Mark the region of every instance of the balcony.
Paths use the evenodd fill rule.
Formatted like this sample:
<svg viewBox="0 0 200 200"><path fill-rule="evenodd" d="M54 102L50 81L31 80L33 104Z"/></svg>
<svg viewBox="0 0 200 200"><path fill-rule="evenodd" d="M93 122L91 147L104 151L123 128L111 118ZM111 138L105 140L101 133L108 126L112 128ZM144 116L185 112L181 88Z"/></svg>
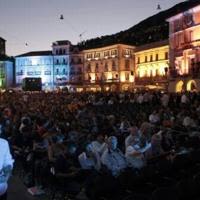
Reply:
<svg viewBox="0 0 200 200"><path fill-rule="evenodd" d="M97 84L112 83L116 83L120 82L118 78L114 78L112 79L106 79L92 80L87 79L86 78L85 83Z"/></svg>
<svg viewBox="0 0 200 200"><path fill-rule="evenodd" d="M167 76L152 76L150 77L135 77L135 80L136 84L145 84L143 85L151 84L155 84L155 82L161 82L159 83L165 82L169 79L168 78Z"/></svg>
<svg viewBox="0 0 200 200"><path fill-rule="evenodd" d="M177 70L175 69L171 69L170 72L170 78L175 78L180 77L185 78L189 77L194 78L200 78L200 62L192 64L192 66L190 68L189 72L186 74L179 74Z"/></svg>

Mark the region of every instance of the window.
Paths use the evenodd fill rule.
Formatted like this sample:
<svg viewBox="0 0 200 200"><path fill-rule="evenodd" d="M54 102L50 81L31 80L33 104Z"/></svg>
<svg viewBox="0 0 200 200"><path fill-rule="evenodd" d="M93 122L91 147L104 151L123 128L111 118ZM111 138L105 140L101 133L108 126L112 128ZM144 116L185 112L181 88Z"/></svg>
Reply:
<svg viewBox="0 0 200 200"><path fill-rule="evenodd" d="M130 70L130 60L125 60L125 68L126 70Z"/></svg>
<svg viewBox="0 0 200 200"><path fill-rule="evenodd" d="M56 63L58 66L59 64L59 60L57 58Z"/></svg>
<svg viewBox="0 0 200 200"><path fill-rule="evenodd" d="M157 68L156 71L156 76L159 76L159 72Z"/></svg>
<svg viewBox="0 0 200 200"><path fill-rule="evenodd" d="M63 71L63 75L66 75L66 69L64 67Z"/></svg>
<svg viewBox="0 0 200 200"><path fill-rule="evenodd" d="M80 57L78 60L78 64L82 64L82 61Z"/></svg>
<svg viewBox="0 0 200 200"><path fill-rule="evenodd" d="M140 64L140 57L138 57L137 63Z"/></svg>
<svg viewBox="0 0 200 200"><path fill-rule="evenodd" d="M17 72L17 76L19 76L24 75L23 70L19 70L21 71Z"/></svg>
<svg viewBox="0 0 200 200"><path fill-rule="evenodd" d="M35 71L35 75L41 75L41 71Z"/></svg>
<svg viewBox="0 0 200 200"><path fill-rule="evenodd" d="M64 58L63 60L63 64L66 64L66 60Z"/></svg>
<svg viewBox="0 0 200 200"><path fill-rule="evenodd" d="M96 63L96 67L95 68L97 73L99 70L99 65L100 64Z"/></svg>
<svg viewBox="0 0 200 200"><path fill-rule="evenodd" d="M153 60L153 55L150 55L150 62L154 61Z"/></svg>
<svg viewBox="0 0 200 200"><path fill-rule="evenodd" d="M51 75L51 71L46 71L45 70L44 75Z"/></svg>
<svg viewBox="0 0 200 200"><path fill-rule="evenodd" d="M105 62L105 71L108 71L108 64L109 63Z"/></svg>
<svg viewBox="0 0 200 200"><path fill-rule="evenodd" d="M192 42L193 40L193 31L190 31L189 34L189 42Z"/></svg>
<svg viewBox="0 0 200 200"><path fill-rule="evenodd" d="M91 70L91 65L89 63L87 66L87 71L90 72Z"/></svg>
<svg viewBox="0 0 200 200"><path fill-rule="evenodd" d="M34 74L34 72L30 71L26 73L28 74L26 75L30 76Z"/></svg>
<svg viewBox="0 0 200 200"><path fill-rule="evenodd" d="M117 53L117 50L112 50L111 53L111 55L115 55L116 57Z"/></svg>
<svg viewBox="0 0 200 200"><path fill-rule="evenodd" d="M57 67L56 72L57 76L59 73L59 69Z"/></svg>
<svg viewBox="0 0 200 200"><path fill-rule="evenodd" d="M149 61L148 60L147 56L145 56L145 62Z"/></svg>
<svg viewBox="0 0 200 200"><path fill-rule="evenodd" d="M168 60L168 52L165 52L165 60Z"/></svg>
<svg viewBox="0 0 200 200"><path fill-rule="evenodd" d="M153 75L153 71L151 69L150 71L150 77L154 76Z"/></svg>
<svg viewBox="0 0 200 200"><path fill-rule="evenodd" d="M63 54L66 54L66 50L64 48L63 50Z"/></svg>
<svg viewBox="0 0 200 200"><path fill-rule="evenodd" d="M78 69L78 73L82 73L82 68L80 66Z"/></svg>
<svg viewBox="0 0 200 200"><path fill-rule="evenodd" d="M71 62L71 64L74 64L74 59L72 57Z"/></svg>
<svg viewBox="0 0 200 200"><path fill-rule="evenodd" d="M157 53L156 55L156 61L160 60L159 59L159 55Z"/></svg>
<svg viewBox="0 0 200 200"><path fill-rule="evenodd" d="M128 81L129 81L129 73L125 73L125 80Z"/></svg>
<svg viewBox="0 0 200 200"><path fill-rule="evenodd" d="M94 57L96 58L100 58L100 53L95 53Z"/></svg>
<svg viewBox="0 0 200 200"><path fill-rule="evenodd" d="M113 59L112 64L112 71L116 71L116 63Z"/></svg>
<svg viewBox="0 0 200 200"><path fill-rule="evenodd" d="M87 59L91 59L92 58L92 54L87 54L86 58L87 56Z"/></svg>
<svg viewBox="0 0 200 200"><path fill-rule="evenodd" d="M104 52L104 57L108 57L109 55L109 51L105 51L107 52Z"/></svg>

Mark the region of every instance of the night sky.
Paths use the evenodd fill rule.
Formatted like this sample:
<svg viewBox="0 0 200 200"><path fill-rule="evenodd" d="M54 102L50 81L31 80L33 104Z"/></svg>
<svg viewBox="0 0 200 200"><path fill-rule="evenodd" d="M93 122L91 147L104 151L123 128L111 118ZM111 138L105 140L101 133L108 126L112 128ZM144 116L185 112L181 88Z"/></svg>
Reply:
<svg viewBox="0 0 200 200"><path fill-rule="evenodd" d="M144 19L158 12L157 5L160 4L163 10L167 9L178 3L179 3L185 0L0 0L0 37L7 39L7 55L15 55L30 51L41 50L51 50L51 42L58 40L69 40L75 44L80 41L79 34L85 32L83 35L83 39L88 39L104 35L111 34L127 29ZM64 14L64 20L59 19L60 14ZM28 46L24 45L28 42Z"/></svg>

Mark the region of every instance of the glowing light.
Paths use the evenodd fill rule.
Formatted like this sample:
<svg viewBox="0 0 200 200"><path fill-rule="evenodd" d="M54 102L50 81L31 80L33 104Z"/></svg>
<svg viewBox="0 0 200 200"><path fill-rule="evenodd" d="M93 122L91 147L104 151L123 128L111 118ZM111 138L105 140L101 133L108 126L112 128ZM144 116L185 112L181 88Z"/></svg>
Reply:
<svg viewBox="0 0 200 200"><path fill-rule="evenodd" d="M112 73L110 72L108 73L107 74L107 79L110 80L112 79Z"/></svg>
<svg viewBox="0 0 200 200"><path fill-rule="evenodd" d="M125 82L125 73L121 73L120 78L121 82Z"/></svg>
<svg viewBox="0 0 200 200"><path fill-rule="evenodd" d="M31 58L32 65L38 65L39 61L39 58L33 58L32 60Z"/></svg>

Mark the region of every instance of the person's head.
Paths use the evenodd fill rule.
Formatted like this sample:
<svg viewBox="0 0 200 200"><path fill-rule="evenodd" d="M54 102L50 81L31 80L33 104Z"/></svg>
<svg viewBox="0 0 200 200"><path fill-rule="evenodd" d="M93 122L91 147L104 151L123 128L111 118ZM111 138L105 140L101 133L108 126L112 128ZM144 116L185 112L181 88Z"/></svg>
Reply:
<svg viewBox="0 0 200 200"><path fill-rule="evenodd" d="M89 144L86 144L85 149L86 154L89 156L93 154L93 148L91 143L87 143Z"/></svg>
<svg viewBox="0 0 200 200"><path fill-rule="evenodd" d="M96 136L96 139L99 143L103 143L105 138L104 135L105 134L100 133Z"/></svg>
<svg viewBox="0 0 200 200"><path fill-rule="evenodd" d="M133 126L129 128L130 133L132 136L136 136L138 132L138 128L135 126Z"/></svg>
<svg viewBox="0 0 200 200"><path fill-rule="evenodd" d="M77 148L75 144L69 144L68 147L68 153L71 155L75 155L77 151Z"/></svg>
<svg viewBox="0 0 200 200"><path fill-rule="evenodd" d="M162 133L162 131L157 132L159 133L153 135L151 139L151 145L154 147L160 147L161 143Z"/></svg>
<svg viewBox="0 0 200 200"><path fill-rule="evenodd" d="M116 150L117 149L118 141L116 137L114 136L110 136L108 139L108 148L112 150Z"/></svg>

